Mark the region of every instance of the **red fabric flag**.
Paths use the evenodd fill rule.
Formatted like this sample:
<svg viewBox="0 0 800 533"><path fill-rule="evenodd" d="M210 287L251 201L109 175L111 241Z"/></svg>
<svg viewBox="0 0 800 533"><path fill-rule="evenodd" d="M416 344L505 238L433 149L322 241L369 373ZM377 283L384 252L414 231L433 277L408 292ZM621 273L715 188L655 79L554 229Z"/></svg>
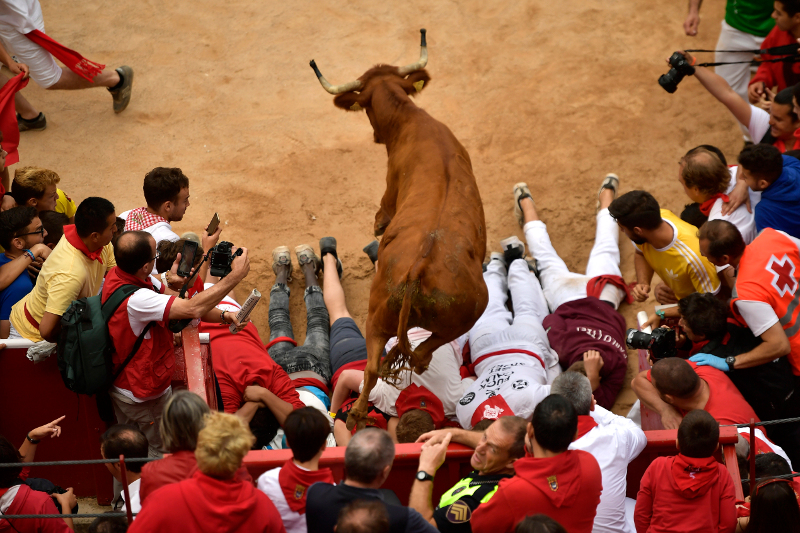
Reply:
<svg viewBox="0 0 800 533"><path fill-rule="evenodd" d="M0 90L0 129L3 134L2 147L7 153L5 164L7 167L19 162L18 148L20 137L14 104L14 95L28 84L29 79L22 79L25 74L21 73L8 81Z"/></svg>
<svg viewBox="0 0 800 533"><path fill-rule="evenodd" d="M39 30L33 30L32 32L25 34L29 39L46 50L71 70L88 81L93 82L94 77L101 73L106 66L84 58L81 54L62 45Z"/></svg>

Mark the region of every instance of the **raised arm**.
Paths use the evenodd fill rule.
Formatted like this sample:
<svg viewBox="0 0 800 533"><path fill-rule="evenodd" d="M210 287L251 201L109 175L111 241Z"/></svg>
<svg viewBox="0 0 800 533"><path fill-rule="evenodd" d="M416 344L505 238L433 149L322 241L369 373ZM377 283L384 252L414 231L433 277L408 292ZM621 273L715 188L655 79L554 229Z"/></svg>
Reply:
<svg viewBox="0 0 800 533"><path fill-rule="evenodd" d="M695 76L708 92L729 109L729 110L740 123L749 129L751 115L751 109L750 104L739 96L721 76L704 67L695 67ZM688 61L692 63L696 61L689 53L681 52L686 56Z"/></svg>

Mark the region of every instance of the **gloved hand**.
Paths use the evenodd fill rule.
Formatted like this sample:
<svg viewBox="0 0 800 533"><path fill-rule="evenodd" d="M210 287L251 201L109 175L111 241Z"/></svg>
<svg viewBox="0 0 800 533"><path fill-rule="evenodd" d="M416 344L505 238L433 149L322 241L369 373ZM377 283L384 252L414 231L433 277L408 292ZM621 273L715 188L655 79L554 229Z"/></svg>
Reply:
<svg viewBox="0 0 800 533"><path fill-rule="evenodd" d="M699 353L689 358L689 361L695 362L699 366L710 366L724 372L729 372L730 368L724 359L711 354L703 353Z"/></svg>

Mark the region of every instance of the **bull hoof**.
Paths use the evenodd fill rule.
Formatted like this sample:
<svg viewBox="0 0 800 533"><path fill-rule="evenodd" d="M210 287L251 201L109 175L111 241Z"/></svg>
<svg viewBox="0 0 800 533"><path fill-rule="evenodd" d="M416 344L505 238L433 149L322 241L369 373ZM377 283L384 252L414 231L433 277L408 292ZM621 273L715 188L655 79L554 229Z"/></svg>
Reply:
<svg viewBox="0 0 800 533"><path fill-rule="evenodd" d="M358 430L364 429L366 422L366 412L360 412L356 406L349 412L347 420L346 425L348 431L352 431L355 426Z"/></svg>

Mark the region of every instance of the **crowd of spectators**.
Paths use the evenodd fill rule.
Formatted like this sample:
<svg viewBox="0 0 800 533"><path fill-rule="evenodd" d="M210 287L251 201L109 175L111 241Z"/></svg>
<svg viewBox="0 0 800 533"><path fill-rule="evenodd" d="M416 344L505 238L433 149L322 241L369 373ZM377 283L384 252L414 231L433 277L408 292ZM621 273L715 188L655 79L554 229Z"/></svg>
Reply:
<svg viewBox="0 0 800 533"><path fill-rule="evenodd" d="M3 172L0 237L0 340L29 340L28 358L36 362L55 356L66 314L75 301L99 295L101 303L126 293L107 321L114 381L97 399L107 425L99 449L116 487L115 510L128 509L137 515L129 531L448 532L655 532L800 530L799 482L787 477L800 460L800 421L757 427L750 449L750 428L740 427L739 459L757 458L752 500L736 501L733 478L719 458L720 426L800 418L800 150L800 73L764 62L748 85L740 68L695 69L694 76L740 123L747 142L733 166L714 145L698 145L679 159L678 180L691 202L680 215L662 208L653 193L639 189L620 194L620 177L606 174L597 193L595 237L584 273L572 272L556 251L527 183L513 185L513 204L521 235L504 239L483 265L489 305L470 331L435 350L425 373L400 372L397 380L379 380L370 393L366 429L347 428L347 416L364 385L367 351L365 338L349 312L341 279L346 274L333 236L293 248L303 280L307 328L302 344L294 335L289 302L295 263L288 245L272 250L273 285L269 292L269 336L238 318L251 253L235 245L228 275L215 276L203 257L221 242L221 225L179 235L173 228L190 206L189 178L178 168L155 168L143 178L144 205L120 213L108 198L88 197L76 204L65 194L56 171L30 166ZM61 417L28 433L19 449L0 436L0 471L0 531L71 531L75 494L27 475L38 444L43 438L62 438ZM650 410L676 435L676 455L654 459L643 475L636 500L627 497L627 469L648 443L639 421L611 413L628 371L628 327L620 305L658 303L642 327L673 329L677 341L671 353L653 353L651 368L636 374L631 383L639 404L631 411ZM730 46L766 47L794 43L800 36L800 0L776 0L772 9L728 10L719 41ZM191 323L209 337L219 412L190 391L172 391L180 331ZM421 442L418 472L403 505L397 494L383 487L391 475L397 444ZM452 442L473 448L469 473L436 500L432 496L434 479ZM242 461L250 450L291 449L291 459L253 479ZM133 74L124 67L104 77L118 110ZM635 280L627 284L620 269L619 233L633 241ZM18 103L20 129L42 129L45 117L24 100ZM326 449L344 446L344 480L320 464ZM126 523L113 516L96 519L91 531L125 531ZM692 0L685 26L688 35L697 34L700 0ZM1 515L61 513L64 520L13 520ZM429 339L430 331L415 327L406 333L412 349ZM182 266L182 254L192 244L197 249L192 265ZM374 265L380 260L376 241L364 249ZM154 460L121 464L119 457ZM0 40L7 24L0 9ZM395 337L384 346L387 353L399 342ZM772 30L765 12L777 21Z"/></svg>

